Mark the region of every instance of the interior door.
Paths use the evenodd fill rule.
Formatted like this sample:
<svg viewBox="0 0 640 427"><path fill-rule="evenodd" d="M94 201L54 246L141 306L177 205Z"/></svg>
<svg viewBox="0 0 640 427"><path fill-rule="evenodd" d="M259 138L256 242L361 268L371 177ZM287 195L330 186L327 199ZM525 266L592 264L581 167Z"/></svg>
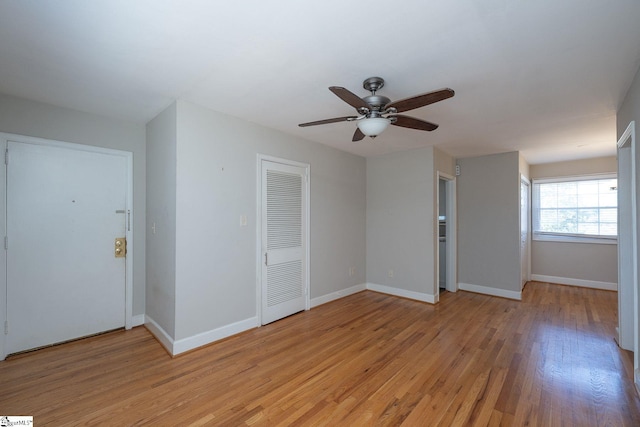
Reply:
<svg viewBox="0 0 640 427"><path fill-rule="evenodd" d="M7 187L7 320L6 353L10 354L125 326L125 258L115 258L115 238L125 236L128 164L125 157L67 147L8 141Z"/></svg>
<svg viewBox="0 0 640 427"><path fill-rule="evenodd" d="M529 183L523 179L521 182L521 187L520 194L521 198L520 215L521 215L520 222L521 234L520 239L521 261L521 286L524 287L529 278L529 261L530 257L529 252L530 250L529 245L530 223L529 218L530 212L529 203L530 197L529 188Z"/></svg>
<svg viewBox="0 0 640 427"><path fill-rule="evenodd" d="M266 324L306 309L307 298L307 231L306 220L307 198L306 171L304 167L263 160L262 165L261 243L262 251L262 320L262 324Z"/></svg>

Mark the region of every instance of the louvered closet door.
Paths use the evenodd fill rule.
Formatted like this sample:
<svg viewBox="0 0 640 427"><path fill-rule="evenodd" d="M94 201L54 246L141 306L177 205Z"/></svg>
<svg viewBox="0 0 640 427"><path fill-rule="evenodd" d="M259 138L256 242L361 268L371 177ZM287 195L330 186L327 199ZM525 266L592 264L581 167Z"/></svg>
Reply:
<svg viewBox="0 0 640 427"><path fill-rule="evenodd" d="M263 160L262 167L262 324L266 324L306 309L306 249L307 241L305 220L306 216L306 177L305 168L277 163Z"/></svg>

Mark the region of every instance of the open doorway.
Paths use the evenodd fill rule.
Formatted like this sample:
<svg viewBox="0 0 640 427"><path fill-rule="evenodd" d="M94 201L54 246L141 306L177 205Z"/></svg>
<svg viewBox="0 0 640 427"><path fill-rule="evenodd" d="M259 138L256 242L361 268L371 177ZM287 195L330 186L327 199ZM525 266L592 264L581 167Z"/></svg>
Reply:
<svg viewBox="0 0 640 427"><path fill-rule="evenodd" d="M457 292L457 282L456 269L457 261L456 238L456 208L455 204L456 198L455 178L444 173L438 172L437 198L438 202L437 211L438 212L437 219L438 241L437 248L437 284L438 296L443 292Z"/></svg>

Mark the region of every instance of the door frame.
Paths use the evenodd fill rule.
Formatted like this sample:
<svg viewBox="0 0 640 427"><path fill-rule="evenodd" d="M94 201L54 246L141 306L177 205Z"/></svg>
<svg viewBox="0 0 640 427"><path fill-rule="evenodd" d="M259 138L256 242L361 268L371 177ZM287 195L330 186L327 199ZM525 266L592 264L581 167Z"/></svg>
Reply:
<svg viewBox="0 0 640 427"><path fill-rule="evenodd" d="M305 216L303 219L303 226L306 237L306 243L303 256L306 264L304 282L305 280L305 310L310 310L310 165L306 163L291 160L258 153L257 158L256 177L257 175L256 196L256 304L256 316L257 326L262 326L262 284L263 280L262 273L263 252L262 235L262 183L262 170L263 162L265 161L303 168L305 171L305 184L306 188L305 209Z"/></svg>
<svg viewBox="0 0 640 427"><path fill-rule="evenodd" d="M529 179L522 174L520 174L520 192L522 188L522 184L526 185L528 189L527 200L527 229L528 229L526 246L527 248L527 257L526 261L527 265L526 276L526 281L531 280L531 224L531 204L532 200L531 195L532 194L531 187L531 183ZM520 226L520 230L522 230L522 212L520 212L520 217L519 222ZM525 283L521 284L521 291L524 286ZM522 260L522 253L520 253L520 260ZM521 267L521 276L522 274L522 265ZM523 208L520 206L520 210Z"/></svg>
<svg viewBox="0 0 640 427"><path fill-rule="evenodd" d="M635 136L635 121L631 121L617 142L618 155L620 149L629 145L631 156L629 164L629 176L622 177L629 180L629 188L628 192L630 197L629 204L631 208L629 221L631 228L631 241L629 247L623 247L618 240L618 267L619 279L624 268L630 268L631 289L629 289L619 280L618 297L618 311L619 315L617 331L618 335L616 338L619 346L626 349L632 349L634 354L634 382L637 390L640 394L640 327L639 323L640 311L640 291L638 287L640 274L638 260L638 215L637 182L637 171L638 163ZM631 250L630 265L624 266L619 262L623 258L620 253ZM632 307L629 311L627 305L623 310L623 302L632 299ZM628 335L632 335L632 343L627 342ZM622 234L620 228L618 228L618 235ZM620 220L620 210L618 219Z"/></svg>
<svg viewBox="0 0 640 427"><path fill-rule="evenodd" d="M456 177L440 171L436 171L436 180L435 235L436 248L435 267L435 288L436 302L439 301L439 262L440 258L439 241L439 218L440 192L439 183L442 178L446 183L445 187L446 195L446 236L447 236L445 268L446 268L446 283L445 287L448 292L455 292L458 290L457 275L457 239L456 234L457 228L456 187Z"/></svg>
<svg viewBox="0 0 640 427"><path fill-rule="evenodd" d="M127 162L127 188L125 221L126 229L125 236L127 240L127 255L125 259L125 329L131 329L133 325L133 255L134 251L133 238L134 233L133 218L134 213L133 204L133 152L74 143L0 132L0 147L6 154L9 141L23 143L48 146L124 157ZM7 318L7 258L6 250L0 250L0 294L4 296L4 303L0 303L0 318L3 322L3 332L6 326ZM3 170L0 174L0 215L2 226L2 236L7 236L7 224L6 220L7 206L7 167L6 162L1 162ZM4 360L6 356L6 334L2 333L0 341L0 360Z"/></svg>

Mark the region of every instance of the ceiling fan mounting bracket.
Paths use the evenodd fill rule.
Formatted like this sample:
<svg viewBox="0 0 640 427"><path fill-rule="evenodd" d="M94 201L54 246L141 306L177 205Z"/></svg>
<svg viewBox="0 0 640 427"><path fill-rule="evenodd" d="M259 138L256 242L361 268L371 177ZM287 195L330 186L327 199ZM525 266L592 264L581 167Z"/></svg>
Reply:
<svg viewBox="0 0 640 427"><path fill-rule="evenodd" d="M380 89L384 86L384 79L380 77L371 77L364 80L363 84L363 88L375 94L376 91Z"/></svg>

